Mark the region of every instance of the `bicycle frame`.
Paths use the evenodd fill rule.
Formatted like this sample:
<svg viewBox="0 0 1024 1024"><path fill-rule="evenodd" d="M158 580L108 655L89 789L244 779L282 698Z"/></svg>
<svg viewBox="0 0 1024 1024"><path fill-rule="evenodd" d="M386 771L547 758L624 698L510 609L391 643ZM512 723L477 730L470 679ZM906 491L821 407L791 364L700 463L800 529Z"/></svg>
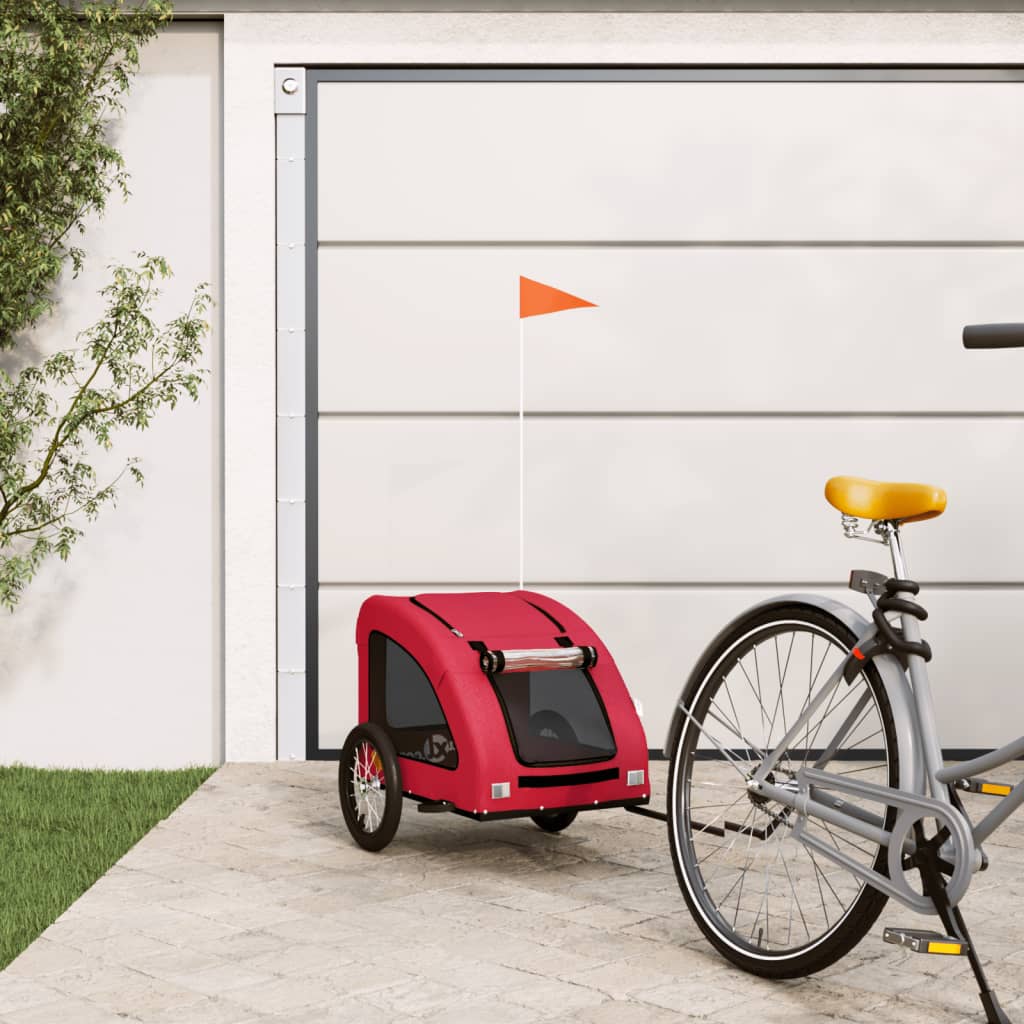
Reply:
<svg viewBox="0 0 1024 1024"><path fill-rule="evenodd" d="M855 657L852 652L835 671L751 777L747 787L802 816L794 829L794 837L839 863L869 884L922 913L938 913L931 899L912 890L903 877L902 857L916 850L915 824L933 818L948 834L940 853L954 867L947 889L950 906L956 906L984 860L980 845L1024 803L1024 781L1014 786L992 811L974 825L953 801L950 786L1024 756L1024 735L989 753L957 765L944 766L935 719L932 691L924 658L917 654L906 655L907 671L891 653L874 658L893 711L900 756L900 789L843 779L821 769L839 749L870 696L866 691L812 767L798 771L796 784L778 785L768 779L779 761L838 686L845 684L844 672ZM889 877L862 865L806 834L802 826L806 818L817 818L889 849ZM795 600L810 601L844 619L858 637L855 649L865 648L878 634L878 627L839 603L798 595ZM889 546L896 578L908 579L897 523L874 523L871 527ZM921 640L918 618L906 612L900 614L903 637L913 644ZM830 790L880 803L885 810L877 815L830 794ZM896 819L887 827L894 810ZM865 533L854 535L874 540Z"/></svg>

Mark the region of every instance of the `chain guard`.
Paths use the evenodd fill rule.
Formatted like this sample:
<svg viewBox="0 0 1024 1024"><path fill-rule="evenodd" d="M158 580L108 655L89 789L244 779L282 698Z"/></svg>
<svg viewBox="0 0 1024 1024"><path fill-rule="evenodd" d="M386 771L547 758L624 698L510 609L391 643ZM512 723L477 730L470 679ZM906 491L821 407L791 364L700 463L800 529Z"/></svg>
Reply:
<svg viewBox="0 0 1024 1024"><path fill-rule="evenodd" d="M932 818L949 832L949 853L943 855L953 866L952 874L945 884L949 904L955 907L966 892L973 876L974 846L972 834L965 818L949 805L935 799L860 780L845 779L819 769L802 768L797 773L798 789L794 806L800 816L794 827L794 838L844 867L869 884L919 913L934 914L938 912L931 898L912 889L905 877L903 855L915 848L914 824ZM859 863L849 856L815 836L806 834L807 808L812 788L858 797L896 809L896 817L891 830L887 853L888 877Z"/></svg>

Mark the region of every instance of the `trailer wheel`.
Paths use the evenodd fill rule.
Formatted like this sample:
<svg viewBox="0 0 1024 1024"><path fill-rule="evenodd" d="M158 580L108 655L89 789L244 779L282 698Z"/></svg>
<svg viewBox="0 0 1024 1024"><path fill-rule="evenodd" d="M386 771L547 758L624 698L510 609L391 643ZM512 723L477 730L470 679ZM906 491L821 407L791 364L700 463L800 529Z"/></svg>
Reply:
<svg viewBox="0 0 1024 1024"><path fill-rule="evenodd" d="M528 729L533 734L563 740L577 741L576 733L566 718L558 712L548 709L544 709L529 716ZM549 833L559 833L569 826L576 818L578 812L569 810L556 811L531 814L531 818L538 827Z"/></svg>
<svg viewBox="0 0 1024 1024"><path fill-rule="evenodd" d="M339 765L339 797L344 820L354 841L366 850L377 852L390 843L398 828L402 807L402 793L398 761L394 746L387 734L377 725L366 723L354 728L349 734L342 749Z"/></svg>
<svg viewBox="0 0 1024 1024"><path fill-rule="evenodd" d="M549 833L559 833L569 826L576 818L578 812L573 810L544 812L531 815L531 818L538 827Z"/></svg>

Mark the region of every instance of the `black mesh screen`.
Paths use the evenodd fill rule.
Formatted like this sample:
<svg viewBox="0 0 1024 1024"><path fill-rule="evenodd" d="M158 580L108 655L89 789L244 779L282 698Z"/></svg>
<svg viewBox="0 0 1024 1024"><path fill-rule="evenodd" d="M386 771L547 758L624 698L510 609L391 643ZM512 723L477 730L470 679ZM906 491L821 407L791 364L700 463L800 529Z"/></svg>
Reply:
<svg viewBox="0 0 1024 1024"><path fill-rule="evenodd" d="M607 759L615 755L615 745L603 706L590 678L580 668L549 671L499 674L493 677L494 685L503 705L520 762L529 765L580 763Z"/></svg>
<svg viewBox="0 0 1024 1024"><path fill-rule="evenodd" d="M451 768L458 766L457 752L444 714L428 676L412 656L400 645L385 635L374 632L370 637L370 718L385 728L393 741L399 755Z"/></svg>
<svg viewBox="0 0 1024 1024"><path fill-rule="evenodd" d="M421 728L447 725L442 710L427 676L410 654L392 640L386 639L385 697L387 723L394 728Z"/></svg>

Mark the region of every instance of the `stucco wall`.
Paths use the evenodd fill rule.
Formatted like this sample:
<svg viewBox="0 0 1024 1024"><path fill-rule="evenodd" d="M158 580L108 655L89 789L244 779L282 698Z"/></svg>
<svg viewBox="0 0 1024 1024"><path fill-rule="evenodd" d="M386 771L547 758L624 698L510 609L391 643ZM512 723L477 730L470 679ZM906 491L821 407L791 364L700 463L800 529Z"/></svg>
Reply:
<svg viewBox="0 0 1024 1024"><path fill-rule="evenodd" d="M162 413L147 433L121 436L114 449L121 455L140 455L147 482L143 489L124 483L117 508L105 510L66 562L50 561L15 614L0 613L0 763L19 761L36 765L150 767L219 762L223 757L222 678L220 304L204 360L213 373L199 403ZM107 279L106 266L139 250L167 257L176 273L157 308L166 320L184 310L196 282L209 280L220 303L221 251L221 27L214 23L172 26L146 49L116 137L131 176L132 198L123 204L113 196L106 216L86 232L87 270L76 280L63 283L58 313L33 339L43 351L69 346L102 309L96 292Z"/></svg>

